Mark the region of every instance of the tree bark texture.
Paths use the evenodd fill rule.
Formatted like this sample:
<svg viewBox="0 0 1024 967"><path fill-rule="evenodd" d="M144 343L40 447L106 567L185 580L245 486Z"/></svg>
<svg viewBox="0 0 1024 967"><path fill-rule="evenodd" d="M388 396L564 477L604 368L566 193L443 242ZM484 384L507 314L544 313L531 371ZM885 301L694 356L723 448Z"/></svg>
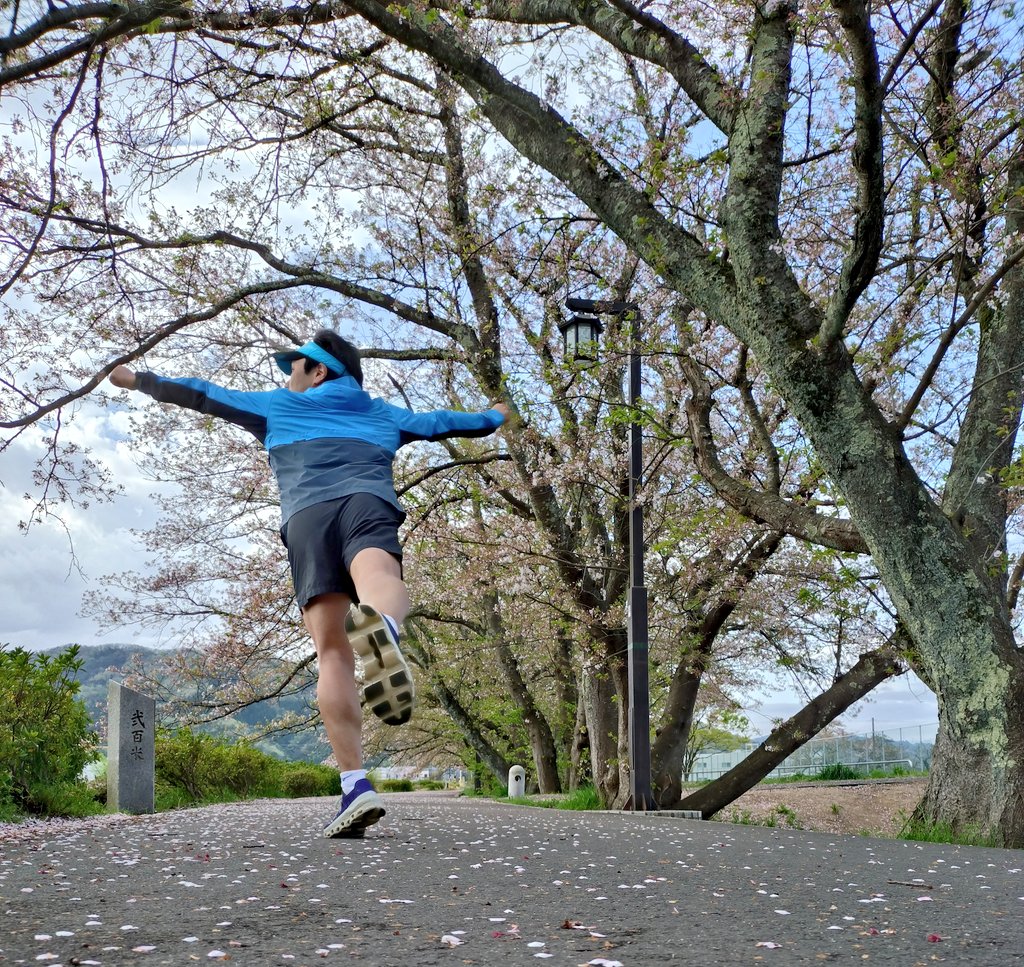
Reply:
<svg viewBox="0 0 1024 967"><path fill-rule="evenodd" d="M612 808L619 796L621 787L619 771L619 705L615 684L608 670L599 663L590 662L584 664L582 679L582 701L585 714L591 761L591 771L596 791L606 807Z"/></svg>

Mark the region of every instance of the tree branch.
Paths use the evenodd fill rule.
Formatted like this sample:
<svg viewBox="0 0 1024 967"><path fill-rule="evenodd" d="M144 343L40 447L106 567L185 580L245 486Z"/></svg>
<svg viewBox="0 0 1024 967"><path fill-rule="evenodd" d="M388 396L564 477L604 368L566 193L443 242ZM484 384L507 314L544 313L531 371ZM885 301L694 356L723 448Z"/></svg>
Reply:
<svg viewBox="0 0 1024 967"><path fill-rule="evenodd" d="M713 403L710 386L696 362L681 356L681 363L692 391L685 405L692 448L696 465L701 475L730 506L748 518L762 522L768 527L813 543L845 551L867 553L867 547L853 521L834 517L827 517L775 494L753 488L730 475L719 459L711 425L711 411Z"/></svg>
<svg viewBox="0 0 1024 967"><path fill-rule="evenodd" d="M881 112L884 90L880 84L878 58L866 0L833 0L846 35L853 62L853 86L855 91L853 166L857 181L857 198L851 246L844 259L839 279L821 323L820 339L827 344L841 337L851 310L875 275L882 246L884 223L884 175Z"/></svg>
<svg viewBox="0 0 1024 967"><path fill-rule="evenodd" d="M901 652L906 645L903 634L897 633L882 646L861 656L856 664L796 714L776 727L760 746L724 775L682 799L679 808L700 810L705 817L712 816L754 786L794 751L810 739L853 704L882 682L903 670Z"/></svg>

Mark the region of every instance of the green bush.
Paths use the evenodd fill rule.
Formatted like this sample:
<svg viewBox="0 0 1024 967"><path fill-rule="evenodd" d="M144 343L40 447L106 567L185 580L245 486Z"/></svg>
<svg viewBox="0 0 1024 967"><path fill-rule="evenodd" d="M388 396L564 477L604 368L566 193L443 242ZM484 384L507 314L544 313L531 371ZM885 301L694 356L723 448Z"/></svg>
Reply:
<svg viewBox="0 0 1024 967"><path fill-rule="evenodd" d="M78 646L71 646L54 656L30 653L20 647L11 649L0 645L0 814L11 818L21 812L64 815L95 811L79 779L85 765L97 758L97 736L91 731L89 716L84 704L77 696L80 686L76 676L82 665Z"/></svg>
<svg viewBox="0 0 1024 967"><path fill-rule="evenodd" d="M847 765L842 763L834 763L825 767L819 772L815 778L822 781L851 780L855 780L863 778L863 774Z"/></svg>
<svg viewBox="0 0 1024 967"><path fill-rule="evenodd" d="M381 779L379 780L373 780L373 784L378 791L389 792L411 792L414 788L412 780L408 779Z"/></svg>
<svg viewBox="0 0 1024 967"><path fill-rule="evenodd" d="M340 777L338 770L327 766L305 763L281 763L279 770L279 782L282 793L287 797L293 798L319 796L335 796L341 794Z"/></svg>
<svg viewBox="0 0 1024 967"><path fill-rule="evenodd" d="M427 779L414 781L414 789L418 790L433 791L442 790L446 787L442 781Z"/></svg>
<svg viewBox="0 0 1024 967"><path fill-rule="evenodd" d="M233 744L211 735L184 727L174 731L158 730L155 746L157 782L183 791L191 801L198 802L236 797L246 798L255 795L273 795L278 761L245 742Z"/></svg>
<svg viewBox="0 0 1024 967"><path fill-rule="evenodd" d="M174 730L159 729L156 738L156 796L158 809L171 809L207 802L221 802L256 797L282 797L287 798L340 795L340 778L337 770L320 764L281 761L243 741L233 743L223 738L185 727Z"/></svg>

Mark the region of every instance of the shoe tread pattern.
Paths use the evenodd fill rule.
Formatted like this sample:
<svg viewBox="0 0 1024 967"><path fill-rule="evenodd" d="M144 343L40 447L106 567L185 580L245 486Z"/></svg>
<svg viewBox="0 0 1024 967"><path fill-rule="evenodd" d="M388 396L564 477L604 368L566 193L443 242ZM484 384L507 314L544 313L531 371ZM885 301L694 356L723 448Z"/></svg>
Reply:
<svg viewBox="0 0 1024 967"><path fill-rule="evenodd" d="M400 650L392 641L382 618L376 610L366 605L354 605L345 623L350 641L363 669L362 702L387 724L402 725L410 719L415 701L415 691L411 673Z"/></svg>

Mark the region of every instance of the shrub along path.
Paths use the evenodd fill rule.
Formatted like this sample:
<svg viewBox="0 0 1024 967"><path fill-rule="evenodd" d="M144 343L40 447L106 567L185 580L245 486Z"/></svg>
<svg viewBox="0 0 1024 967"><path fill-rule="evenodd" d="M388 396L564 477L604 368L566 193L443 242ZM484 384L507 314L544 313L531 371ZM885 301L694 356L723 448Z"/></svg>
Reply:
<svg viewBox="0 0 1024 967"><path fill-rule="evenodd" d="M362 840L322 840L318 832L335 805L330 799L260 800L136 817L38 824L0 832L0 961L70 965L177 964L230 960L244 964L360 963L377 965L532 964L539 958L560 965L718 964L856 962L908 965L934 962L1006 965L1024 950L1024 855L1014 851L916 843L618 813L567 812L416 793L385 796L389 815Z"/></svg>

